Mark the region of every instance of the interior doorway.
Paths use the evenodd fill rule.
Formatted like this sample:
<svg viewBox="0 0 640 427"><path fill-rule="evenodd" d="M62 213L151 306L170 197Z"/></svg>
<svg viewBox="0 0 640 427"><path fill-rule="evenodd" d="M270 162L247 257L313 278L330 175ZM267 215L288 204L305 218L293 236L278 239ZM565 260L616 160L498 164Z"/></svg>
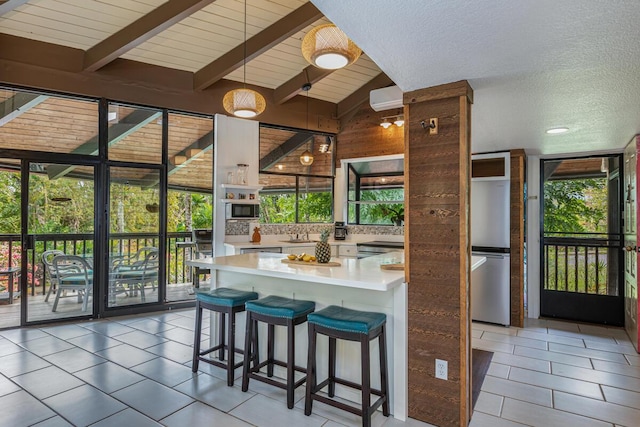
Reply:
<svg viewBox="0 0 640 427"><path fill-rule="evenodd" d="M613 325L624 325L623 303L621 194L622 190L621 172L622 164L620 154L598 157L543 160L541 164L541 183L543 196L541 214L541 312L542 316Z"/></svg>

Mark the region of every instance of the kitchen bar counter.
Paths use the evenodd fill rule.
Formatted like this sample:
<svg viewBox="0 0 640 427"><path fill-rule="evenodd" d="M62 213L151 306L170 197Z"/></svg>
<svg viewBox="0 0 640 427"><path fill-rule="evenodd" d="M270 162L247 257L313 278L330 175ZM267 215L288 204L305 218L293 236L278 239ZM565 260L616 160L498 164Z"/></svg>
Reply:
<svg viewBox="0 0 640 427"><path fill-rule="evenodd" d="M300 265L281 263L287 254L265 253L252 253L187 261L188 266L211 270L211 287L227 287L257 292L262 297L274 295L297 299L315 301L317 310L330 305L337 305L358 310L386 313L387 319L387 356L389 368L390 409L394 418L402 421L406 420L408 399L407 314L407 285L404 281L404 270L381 270L380 264L402 263L404 259L403 252L392 252L362 259L348 258L331 258L342 266L330 267L311 265ZM358 343L338 342L338 349L341 359L337 367L337 376L356 382L360 381L360 352ZM295 337L296 347L295 356L297 365L306 365L307 347L307 327L297 327ZM320 340L318 350L318 378L326 378L328 346L326 340ZM276 358L283 360L286 356L286 334L276 328ZM360 402L359 394L337 384L336 395L354 402ZM243 342L245 323L245 316L238 316L236 323L236 342ZM377 372L377 342L372 344L371 353L372 365ZM262 353L266 351L266 331L261 330L259 347ZM471 262L471 269L479 267L486 259L473 256ZM217 316L212 316L210 332L215 336L218 330L216 323ZM379 388L379 378L372 374L371 387ZM282 372L276 366L276 376L284 376Z"/></svg>
<svg viewBox="0 0 640 427"><path fill-rule="evenodd" d="M285 279L294 279L299 281L316 283L321 282L322 284L378 291L388 291L404 282L404 271L380 270L380 264L402 263L404 259L403 253L395 252L363 259L347 258L331 258L342 265L338 267L319 266L311 264L307 265L287 264L281 262L282 259L286 258L286 254L269 253L250 253L239 255L187 261L187 264L199 268L242 273Z"/></svg>

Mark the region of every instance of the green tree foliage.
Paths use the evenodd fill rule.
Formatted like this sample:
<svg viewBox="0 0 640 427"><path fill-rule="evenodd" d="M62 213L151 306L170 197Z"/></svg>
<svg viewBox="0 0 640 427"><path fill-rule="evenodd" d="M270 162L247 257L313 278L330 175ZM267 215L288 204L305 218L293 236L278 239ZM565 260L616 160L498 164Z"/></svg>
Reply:
<svg viewBox="0 0 640 427"><path fill-rule="evenodd" d="M0 233L13 234L20 232L20 207L21 203L20 192L20 174L18 173L0 171Z"/></svg>
<svg viewBox="0 0 640 427"><path fill-rule="evenodd" d="M601 233L606 232L607 206L607 178L592 178L588 179L575 179L546 181L544 185L544 232L554 232L569 233L586 232Z"/></svg>
<svg viewBox="0 0 640 427"><path fill-rule="evenodd" d="M287 192L281 193L273 193L261 194L260 213L261 222L266 223L296 223L295 215L296 203L295 193ZM298 223L322 223L331 221L332 192L320 191L318 192L308 192L300 194L298 201L299 216Z"/></svg>
<svg viewBox="0 0 640 427"><path fill-rule="evenodd" d="M385 203L404 199L404 191L401 187L388 189L362 190L360 200L370 202L380 202L382 203L360 204L360 219L359 224L378 224L383 225L387 224L400 225L404 219L404 203ZM349 217L351 223L355 223L355 205L351 205Z"/></svg>

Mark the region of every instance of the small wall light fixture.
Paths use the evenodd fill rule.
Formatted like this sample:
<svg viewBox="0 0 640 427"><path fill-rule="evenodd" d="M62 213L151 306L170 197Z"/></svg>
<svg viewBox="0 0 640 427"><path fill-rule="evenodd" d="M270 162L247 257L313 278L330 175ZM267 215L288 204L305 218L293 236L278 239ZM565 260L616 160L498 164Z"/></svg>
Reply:
<svg viewBox="0 0 640 427"><path fill-rule="evenodd" d="M393 124L387 119L389 118L384 118L380 125L381 126L386 129L390 127Z"/></svg>
<svg viewBox="0 0 640 427"><path fill-rule="evenodd" d="M405 115L401 114L399 115L391 116L387 116L382 118L383 121L379 124L384 128L387 129L393 124L401 128L404 124L404 116Z"/></svg>

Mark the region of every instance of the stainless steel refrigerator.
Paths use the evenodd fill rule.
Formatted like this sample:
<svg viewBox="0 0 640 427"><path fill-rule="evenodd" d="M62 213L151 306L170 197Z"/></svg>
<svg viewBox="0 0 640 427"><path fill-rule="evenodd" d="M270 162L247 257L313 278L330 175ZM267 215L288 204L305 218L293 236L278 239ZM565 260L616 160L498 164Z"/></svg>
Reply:
<svg viewBox="0 0 640 427"><path fill-rule="evenodd" d="M473 320L493 323L509 326L510 322L510 183L509 179L495 180L481 180L473 179L471 185L471 231L472 253L487 258L487 262L472 272L471 281L471 308Z"/></svg>

